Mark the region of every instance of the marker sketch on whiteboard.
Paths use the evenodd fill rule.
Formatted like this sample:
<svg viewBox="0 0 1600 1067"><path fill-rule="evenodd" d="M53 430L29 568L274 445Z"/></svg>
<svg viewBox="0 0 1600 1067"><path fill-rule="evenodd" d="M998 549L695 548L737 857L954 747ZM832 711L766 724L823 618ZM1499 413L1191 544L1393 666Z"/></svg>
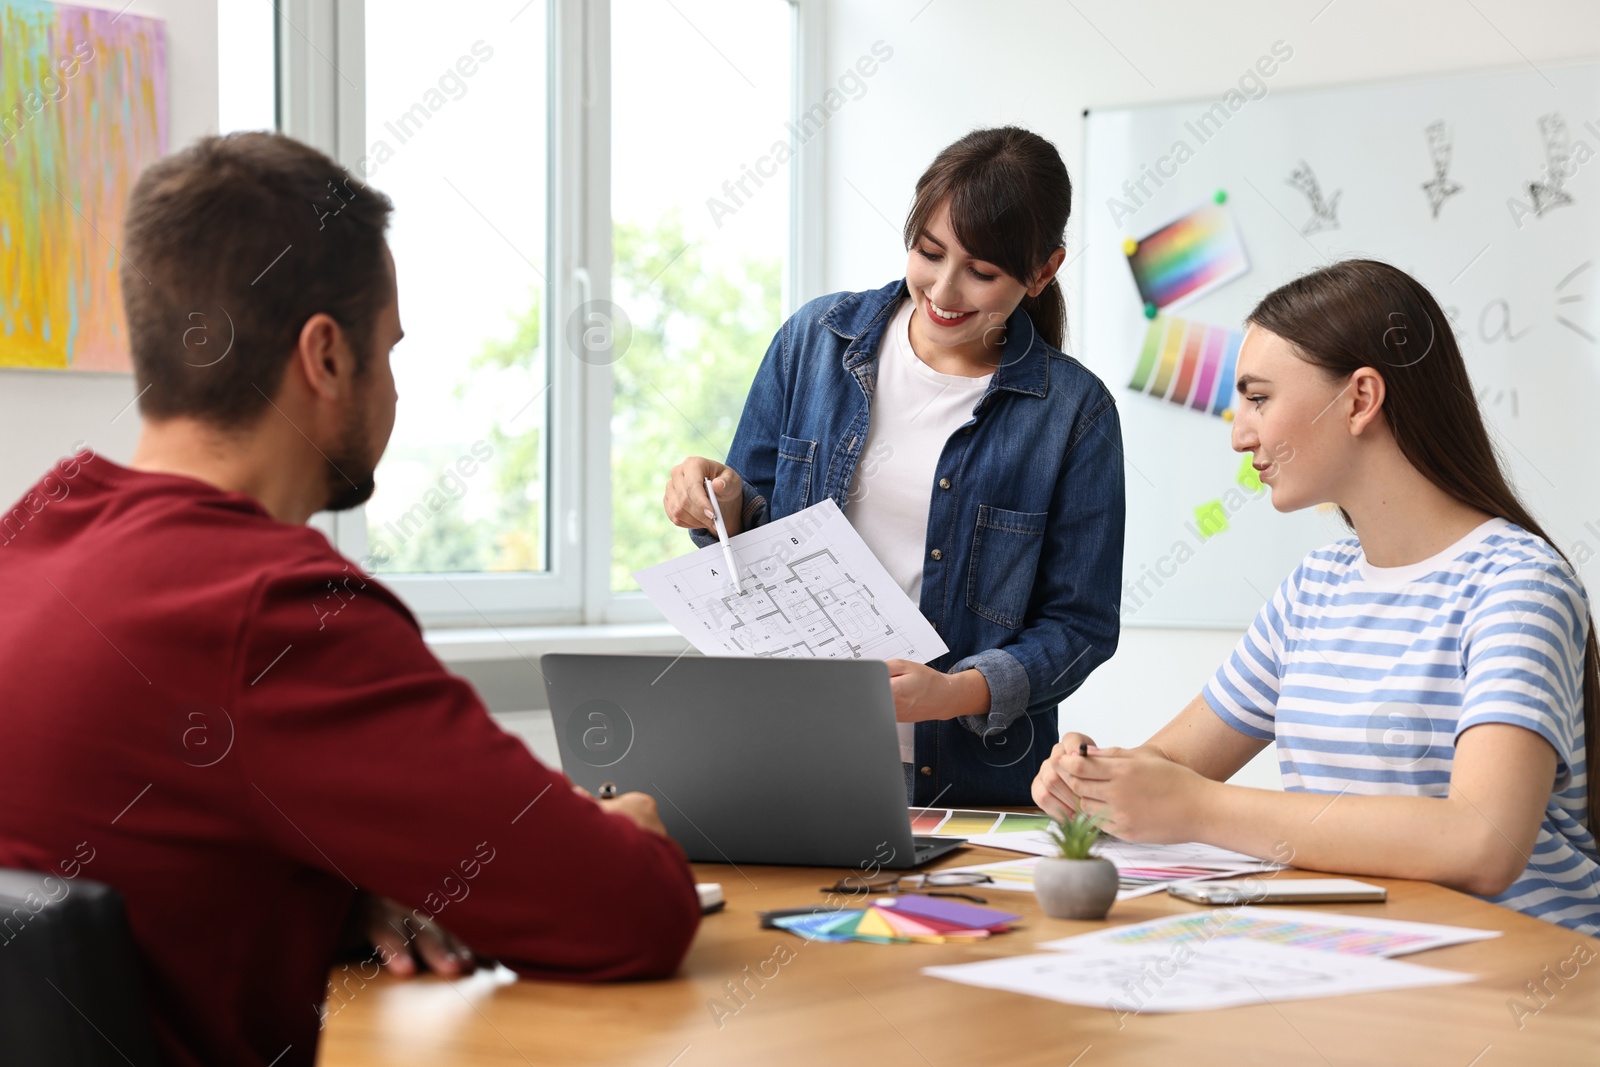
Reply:
<svg viewBox="0 0 1600 1067"><path fill-rule="evenodd" d="M1433 218L1437 220L1443 205L1448 198L1462 191L1463 187L1448 177L1453 150L1453 137L1445 122L1441 120L1428 125L1425 132L1435 175L1431 180L1422 184L1422 188L1428 195Z"/></svg>
<svg viewBox="0 0 1600 1067"><path fill-rule="evenodd" d="M1313 212L1311 219L1301 228L1301 233L1306 236L1326 230L1340 229L1337 209L1342 190L1336 190L1331 197L1325 200L1318 181L1309 164L1302 160L1298 167L1293 171L1287 183L1299 189L1308 199Z"/></svg>
<svg viewBox="0 0 1600 1067"><path fill-rule="evenodd" d="M1573 198L1565 189L1565 179L1572 168L1570 138L1564 118L1556 111L1541 116L1538 120L1539 133L1545 144L1546 158L1541 177L1528 182L1525 187L1531 199L1534 214L1538 218L1553 207L1573 204Z"/></svg>

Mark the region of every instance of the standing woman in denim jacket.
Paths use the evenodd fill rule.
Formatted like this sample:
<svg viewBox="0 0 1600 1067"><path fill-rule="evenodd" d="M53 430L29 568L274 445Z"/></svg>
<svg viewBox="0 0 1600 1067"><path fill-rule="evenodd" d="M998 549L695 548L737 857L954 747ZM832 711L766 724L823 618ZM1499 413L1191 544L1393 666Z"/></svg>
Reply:
<svg viewBox="0 0 1600 1067"><path fill-rule="evenodd" d="M904 235L908 253L906 277L875 291L833 294L808 302L781 327L757 372L726 464L694 456L675 466L663 500L669 517L703 545L715 543L704 479L711 478L731 535L832 498L951 649L929 664L889 660L908 798L915 805L1031 804L1030 783L1058 737L1056 706L1117 648L1124 530L1124 477L1119 418L1110 392L1092 373L1062 351L1066 307L1057 279L1071 203L1071 181L1054 145L1029 131L1010 127L975 131L942 151L920 179Z"/></svg>

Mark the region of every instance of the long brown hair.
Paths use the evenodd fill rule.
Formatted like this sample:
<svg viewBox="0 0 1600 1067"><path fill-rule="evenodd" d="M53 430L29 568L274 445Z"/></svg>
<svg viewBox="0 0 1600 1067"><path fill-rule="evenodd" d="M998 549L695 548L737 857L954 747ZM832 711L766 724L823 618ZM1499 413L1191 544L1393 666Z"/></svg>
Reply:
<svg viewBox="0 0 1600 1067"><path fill-rule="evenodd" d="M975 130L941 151L917 182L915 199L903 231L906 248L910 250L941 203L948 201L951 225L958 240L973 257L991 263L1026 285L1055 250L1064 246L1064 232L1070 216L1072 188L1068 172L1053 144L1035 133L1013 126ZM1053 278L1037 298L1024 295L1021 304L1041 337L1056 349L1063 349L1066 321L1065 302L1058 278Z"/></svg>
<svg viewBox="0 0 1600 1067"><path fill-rule="evenodd" d="M1447 318L1431 294L1412 277L1392 265L1368 259L1350 259L1309 273L1269 293L1245 320L1289 341L1299 356L1339 379L1367 366L1385 379L1384 417L1404 457L1433 484L1463 503L1511 522L1542 539L1566 559L1517 496L1504 473L1480 413L1465 364ZM1588 777L1588 824L1591 832L1600 833L1600 792L1594 777L1600 756L1600 656L1591 615L1588 626L1582 686Z"/></svg>

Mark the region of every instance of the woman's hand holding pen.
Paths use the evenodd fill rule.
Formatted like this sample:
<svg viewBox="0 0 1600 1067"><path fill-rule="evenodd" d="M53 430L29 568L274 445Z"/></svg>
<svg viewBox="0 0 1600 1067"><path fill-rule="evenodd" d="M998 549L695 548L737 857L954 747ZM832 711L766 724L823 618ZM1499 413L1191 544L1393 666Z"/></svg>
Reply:
<svg viewBox="0 0 1600 1067"><path fill-rule="evenodd" d="M1213 783L1196 772L1147 747L1129 749L1096 747L1084 734L1066 734L1041 769L1033 785L1034 798L1041 808L1058 817L1079 810L1103 816L1105 830L1125 840L1152 843L1183 842L1198 839L1202 794Z"/></svg>
<svg viewBox="0 0 1600 1067"><path fill-rule="evenodd" d="M667 516L677 526L689 529L708 529L713 527L714 516L711 504L704 487L705 479L712 479L729 537L742 531L743 498L743 481L736 470L717 461L701 457L689 457L672 469L663 502Z"/></svg>
<svg viewBox="0 0 1600 1067"><path fill-rule="evenodd" d="M1059 819L1070 818L1079 809L1080 799L1067 783L1067 770L1063 761L1067 754L1077 756L1084 747L1095 745L1092 739L1080 733L1066 733L1058 742L1047 759L1041 766L1032 785L1032 794L1035 804L1051 816Z"/></svg>

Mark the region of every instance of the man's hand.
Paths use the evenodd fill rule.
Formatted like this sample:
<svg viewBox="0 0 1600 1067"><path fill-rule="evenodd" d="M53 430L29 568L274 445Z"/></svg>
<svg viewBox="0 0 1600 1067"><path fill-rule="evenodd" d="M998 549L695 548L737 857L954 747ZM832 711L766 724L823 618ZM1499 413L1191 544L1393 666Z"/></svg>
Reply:
<svg viewBox="0 0 1600 1067"><path fill-rule="evenodd" d="M627 819L643 830L671 839L659 817L655 801L650 795L640 792L629 792L611 799L603 799L594 801L609 815Z"/></svg>
<svg viewBox="0 0 1600 1067"><path fill-rule="evenodd" d="M375 949L386 970L398 977L412 977L423 966L445 977L455 977L473 973L477 962L474 952L438 923L418 918L414 913L394 901L363 892L356 906L362 910L358 928Z"/></svg>
<svg viewBox="0 0 1600 1067"><path fill-rule="evenodd" d="M701 457L689 457L672 469L663 502L667 516L676 526L689 529L714 529L714 516L704 481L711 478L729 537L742 531L743 501L743 482L738 472L722 463Z"/></svg>

